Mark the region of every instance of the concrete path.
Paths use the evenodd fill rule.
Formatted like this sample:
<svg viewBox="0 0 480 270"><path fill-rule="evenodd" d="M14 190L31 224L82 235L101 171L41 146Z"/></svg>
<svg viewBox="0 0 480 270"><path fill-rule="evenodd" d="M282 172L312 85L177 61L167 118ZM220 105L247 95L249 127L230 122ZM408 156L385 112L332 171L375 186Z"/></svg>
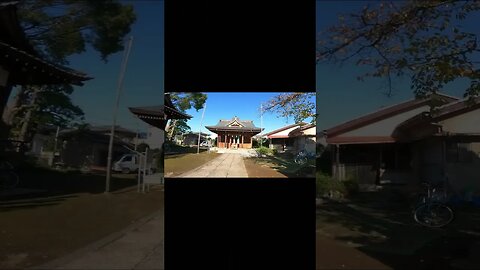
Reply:
<svg viewBox="0 0 480 270"><path fill-rule="evenodd" d="M189 178L190 177L194 178L201 177L201 178L208 177L228 178L229 177L248 177L248 176L243 160L243 156L240 154L229 153L225 153L220 155L216 158L199 167L178 176L179 177Z"/></svg>
<svg viewBox="0 0 480 270"><path fill-rule="evenodd" d="M45 265L31 269L127 269L149 269L154 270L164 269L164 225L163 218L164 214L162 210L137 222L121 232L115 233L87 247L77 251L63 258L60 258Z"/></svg>
<svg viewBox="0 0 480 270"><path fill-rule="evenodd" d="M323 269L356 269L361 270L368 269L389 270L393 268L386 265L380 261L367 255L352 247L348 247L335 240L326 237L316 232L316 269L320 270Z"/></svg>

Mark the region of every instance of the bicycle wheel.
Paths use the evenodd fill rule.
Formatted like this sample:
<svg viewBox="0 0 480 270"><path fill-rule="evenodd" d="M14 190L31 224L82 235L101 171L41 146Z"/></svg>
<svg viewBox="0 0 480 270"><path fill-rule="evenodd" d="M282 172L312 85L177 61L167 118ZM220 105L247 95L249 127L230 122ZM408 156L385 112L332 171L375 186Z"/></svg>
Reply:
<svg viewBox="0 0 480 270"><path fill-rule="evenodd" d="M418 207L427 203L427 195L425 194L420 194L418 195L413 196L413 199L411 199L410 208L414 214Z"/></svg>
<svg viewBox="0 0 480 270"><path fill-rule="evenodd" d="M424 204L416 208L414 216L415 221L424 226L431 227L436 227L434 228L442 227L448 224L452 221L454 216L452 210L447 206L443 204L437 203L431 203L429 204Z"/></svg>
<svg viewBox="0 0 480 270"><path fill-rule="evenodd" d="M306 163L307 160L306 157L299 157L295 158L295 163L296 163L300 165L304 165L302 164Z"/></svg>
<svg viewBox="0 0 480 270"><path fill-rule="evenodd" d="M13 172L5 171L4 172L0 172L0 187L2 190L11 189L15 188L17 185L19 181L19 179L17 175Z"/></svg>

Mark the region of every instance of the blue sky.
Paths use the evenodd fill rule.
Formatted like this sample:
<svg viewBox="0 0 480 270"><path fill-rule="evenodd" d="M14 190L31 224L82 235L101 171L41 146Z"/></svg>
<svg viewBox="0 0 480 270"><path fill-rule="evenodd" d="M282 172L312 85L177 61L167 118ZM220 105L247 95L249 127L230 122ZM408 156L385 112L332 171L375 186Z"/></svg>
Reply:
<svg viewBox="0 0 480 270"><path fill-rule="evenodd" d="M128 107L158 105L163 104L164 58L164 1L148 1L136 0L134 1L123 1L134 5L137 19L130 32L126 37L133 36L133 42L124 82L124 87L120 102L117 124L133 129L145 130L147 125L135 117L128 111ZM113 110L123 51L110 56L106 64L102 61L98 52L88 49L80 55L75 55L69 58L69 67L86 73L95 78L86 82L83 87L76 87L72 97L73 102L82 108L85 113L86 121L95 125L112 125Z"/></svg>
<svg viewBox="0 0 480 270"><path fill-rule="evenodd" d="M239 117L242 120L252 120L256 127L260 127L261 123L260 118L260 104L281 93L254 92L236 93L210 93L206 93L208 96L206 103L206 108L201 130L205 133L213 134L204 127L209 126L216 125L220 119L224 120L231 119L235 116ZM280 128L286 125L292 124L294 123L293 118L287 120L285 117L276 117L279 115L272 113L264 113L263 118L263 123L264 133ZM192 116L193 116L187 123L191 128L193 132L198 132L200 127L200 123L202 116L203 108L197 112L195 109L191 109L186 112ZM310 122L312 119L306 119L305 122Z"/></svg>
<svg viewBox="0 0 480 270"><path fill-rule="evenodd" d="M384 94L386 89L383 80L375 79L368 79L363 82L356 80L357 76L362 75L366 70L362 68L355 66L354 62L342 66L321 63L316 65L317 113L319 113L318 124L317 128L320 130L332 127L342 122L350 120L356 117L378 109L382 107L392 105L410 99L414 98L413 92L410 88L410 82L409 78L398 79L395 84L395 91L393 97L388 97ZM316 24L317 32L338 22L338 15L345 14L361 10L365 4L378 5L379 1L323 1L317 1L316 14ZM467 84L463 81L448 84L443 92L450 95L461 97ZM474 17L461 24L467 30L474 32L478 34L479 30L475 25Z"/></svg>
<svg viewBox="0 0 480 270"><path fill-rule="evenodd" d="M146 131L147 125L129 112L128 107L158 105L163 104L164 78L164 2L151 0L122 1L133 4L138 19L132 26L132 32L125 37L133 36L133 43L124 80L124 85L120 101L117 124L134 130ZM85 113L86 121L94 125L112 125L113 110L123 51L109 56L107 64L102 61L98 52L88 48L86 52L69 58L69 67L86 73L95 78L86 82L83 87L76 87L72 97L73 102L81 107ZM257 109L261 103L272 97L275 93L210 93L208 99L204 125L214 125L221 119L230 119L236 115L242 119L253 120L256 125L260 127L260 117ZM293 118L288 122L271 114L264 114L264 127L269 131L293 123ZM194 117L188 123L194 132L199 130L201 111L197 112L193 109L187 112Z"/></svg>

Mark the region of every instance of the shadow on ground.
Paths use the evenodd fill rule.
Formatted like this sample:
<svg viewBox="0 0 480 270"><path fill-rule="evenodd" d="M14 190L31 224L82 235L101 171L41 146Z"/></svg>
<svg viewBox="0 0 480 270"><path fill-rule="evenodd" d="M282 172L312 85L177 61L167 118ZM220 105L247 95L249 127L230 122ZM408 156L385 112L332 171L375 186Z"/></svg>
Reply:
<svg viewBox="0 0 480 270"><path fill-rule="evenodd" d="M96 194L105 192L106 179L105 174L99 173L83 173L79 171L71 171L65 172L39 167L24 167L17 172L20 180L18 185L15 189L7 191L3 191L0 200L0 210L4 211L16 208L25 208L56 204L68 198L73 197L80 193L85 193ZM112 177L110 184L110 192L114 193L122 190L126 188L136 186L137 182L133 175L130 177Z"/></svg>
<svg viewBox="0 0 480 270"><path fill-rule="evenodd" d="M316 171L314 161L310 162L303 165L299 165L294 162L294 156L289 153L279 153L273 156L259 157L253 158L254 162L258 164L268 164L269 167L290 178L301 178L310 177L314 178Z"/></svg>
<svg viewBox="0 0 480 270"><path fill-rule="evenodd" d="M317 207L317 234L332 238L344 244L357 249L363 253L395 269L455 269L449 266L453 260L466 258L470 247L475 241L479 241L480 230L478 224L480 224L480 210L471 208L456 209L456 219L445 228L433 229L420 226L414 222L412 212L404 196L391 189L379 192L360 193L346 202L339 202L327 201Z"/></svg>

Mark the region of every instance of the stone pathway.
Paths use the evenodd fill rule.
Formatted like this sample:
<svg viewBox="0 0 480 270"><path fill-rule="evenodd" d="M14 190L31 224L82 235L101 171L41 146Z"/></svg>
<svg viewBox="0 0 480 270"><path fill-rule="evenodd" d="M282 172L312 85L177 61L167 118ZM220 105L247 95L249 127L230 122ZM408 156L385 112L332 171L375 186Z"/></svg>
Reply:
<svg viewBox="0 0 480 270"><path fill-rule="evenodd" d="M213 177L223 178L234 177L249 177L247 172L243 161L243 157L241 154L229 153L225 153L203 165L188 172L182 174L178 176L182 178Z"/></svg>

